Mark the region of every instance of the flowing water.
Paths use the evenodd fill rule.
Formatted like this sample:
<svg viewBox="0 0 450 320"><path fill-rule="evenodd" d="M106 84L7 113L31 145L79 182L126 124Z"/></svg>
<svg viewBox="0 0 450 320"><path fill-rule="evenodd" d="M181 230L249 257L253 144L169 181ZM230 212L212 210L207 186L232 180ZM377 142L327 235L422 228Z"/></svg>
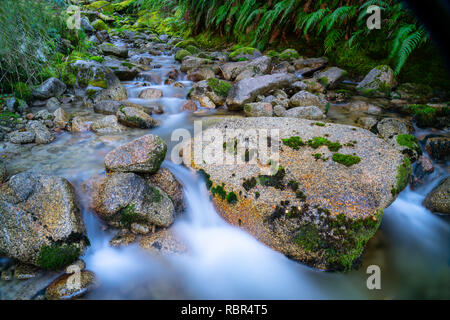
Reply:
<svg viewBox="0 0 450 320"><path fill-rule="evenodd" d="M161 83L153 83L150 87L163 90L164 98L152 101L136 98L144 87L137 85L139 80L124 83L127 88L131 102L144 105L162 105L164 114L154 116L162 125L152 130L129 130L124 134L113 136L99 136L93 133L63 133L50 145L23 147L0 147L0 153L8 155L8 172L12 174L25 170L30 170L63 176L74 184L83 208L84 197L79 188L80 183L96 174L104 172L104 157L111 150L137 137L150 133L161 136L169 145L168 157L162 166L169 168L183 185L187 210L176 222L173 228L178 236L185 242L187 249L185 254L165 256L155 256L142 249L136 244L126 247L114 248L109 245L109 241L114 235L114 231L108 231L92 212L83 209L83 216L92 245L83 257L87 264L87 269L94 271L102 285L86 297L92 299L322 299L450 298L450 272L449 227L448 220L430 213L421 204L425 196L441 179L449 174L448 167L436 165L435 173L428 177L424 187L414 191L407 188L385 212L381 227L376 236L370 241L361 266L358 270L347 273L330 273L312 269L289 259L265 246L243 231L226 223L215 210L204 182L195 172L170 161L170 150L177 142L171 141L172 131L181 127L193 131L193 121L197 118L215 112L201 110L200 115L179 111L192 84L184 80L185 88L176 88L162 84L165 74L174 67L178 67L172 56L154 56L153 64L161 64L161 68L152 70L153 74L161 76ZM377 265L381 267L382 290L368 290L366 284L367 277L366 270L368 265ZM76 111L93 120L100 117L81 107L71 106L70 113Z"/></svg>

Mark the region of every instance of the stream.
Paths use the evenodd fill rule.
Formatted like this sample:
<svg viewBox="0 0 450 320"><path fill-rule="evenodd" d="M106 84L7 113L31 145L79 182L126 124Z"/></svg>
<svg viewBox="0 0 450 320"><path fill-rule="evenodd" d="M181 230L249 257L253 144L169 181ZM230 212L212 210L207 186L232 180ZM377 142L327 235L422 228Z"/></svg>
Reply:
<svg viewBox="0 0 450 320"><path fill-rule="evenodd" d="M83 215L91 245L82 258L99 279L101 286L87 295L86 299L401 299L450 298L450 243L448 219L433 214L426 209L421 204L427 193L433 189L441 179L450 174L446 166L435 164L435 172L428 177L423 187L413 191L408 187L385 212L381 227L377 234L369 243L360 268L347 273L332 273L313 269L291 260L265 246L245 232L226 223L218 214L213 205L203 179L194 172L183 166L174 164L170 159L170 150L179 141L171 141L172 130L183 128L193 131L193 121L206 116L225 112L202 109L196 113L179 111L193 83L183 80L184 88L176 88L163 84L165 74L174 67L179 68L179 64L170 55L152 56L153 63L162 67L151 71L160 75L161 83L154 83L149 87L163 90L164 96L157 101L137 99L139 92L147 87L134 85L140 80L125 82L130 102L147 105L160 104L164 110L163 114L154 116L162 125L152 130L131 129L120 135L100 136L91 132L74 134L63 132L50 145L21 146L14 150L14 146L0 147L0 151L13 155L8 164L8 171L11 175L26 170L66 177L76 188L82 207L86 208L85 195L81 192L80 184L94 175L104 172L104 157L111 150L138 137L151 133L160 136L168 145L167 159L163 163L177 178L183 186L187 210L176 221L173 227L177 235L186 243L187 253L164 256L156 256L140 248L138 244L116 248L110 246L109 241L116 231L105 230L102 222L90 210L83 210ZM366 271L369 265L378 265L381 269L381 290L369 290L365 283L369 276ZM92 120L102 117L80 106L71 106L70 113L77 111ZM338 107L332 106L331 115L339 113ZM424 134L417 128L416 135Z"/></svg>

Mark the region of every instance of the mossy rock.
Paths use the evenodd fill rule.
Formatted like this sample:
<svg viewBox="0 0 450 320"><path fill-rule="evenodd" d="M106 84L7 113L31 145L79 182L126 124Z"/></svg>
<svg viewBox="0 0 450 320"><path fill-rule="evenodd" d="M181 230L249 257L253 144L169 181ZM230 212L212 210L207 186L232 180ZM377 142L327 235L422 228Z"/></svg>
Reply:
<svg viewBox="0 0 450 320"><path fill-rule="evenodd" d="M234 61L240 61L251 60L256 58L262 56L261 52L258 49L250 47L241 47L241 48L234 50L231 54L230 52L229 58Z"/></svg>
<svg viewBox="0 0 450 320"><path fill-rule="evenodd" d="M207 80L207 85L218 95L223 97L227 97L228 93L231 89L232 85L227 82L215 78L211 78Z"/></svg>
<svg viewBox="0 0 450 320"><path fill-rule="evenodd" d="M114 10L113 4L108 1L103 1L103 0L101 1L97 1L90 4L85 7L88 9L93 10L97 10L101 7L100 11L106 13L111 14L115 11Z"/></svg>
<svg viewBox="0 0 450 320"><path fill-rule="evenodd" d="M175 54L175 60L179 61L180 63L186 56L190 56L191 54L192 53L184 49L183 49L179 51Z"/></svg>
<svg viewBox="0 0 450 320"><path fill-rule="evenodd" d="M184 49L186 50L192 54L194 55L200 53L201 51L200 49L193 45L189 45Z"/></svg>
<svg viewBox="0 0 450 320"><path fill-rule="evenodd" d="M103 89L107 89L108 85L107 86L107 81L105 80L92 80L94 81L90 81L89 80L88 85L95 87L101 88Z"/></svg>
<svg viewBox="0 0 450 320"><path fill-rule="evenodd" d="M180 42L178 42L175 46L175 48L180 48L185 49L189 46L195 46L196 44L197 43L193 40L184 40Z"/></svg>
<svg viewBox="0 0 450 320"><path fill-rule="evenodd" d="M100 31L104 30L108 30L108 27L105 22L99 19L95 20L92 24L92 26L93 26L95 30Z"/></svg>
<svg viewBox="0 0 450 320"><path fill-rule="evenodd" d="M408 113L413 115L416 122L419 127L423 128L427 127L431 127L436 124L437 116L437 110L434 108L430 106L426 105L409 105L406 110Z"/></svg>
<svg viewBox="0 0 450 320"><path fill-rule="evenodd" d="M280 53L278 57L280 60L289 61L297 59L301 58L300 57L299 53L294 49L287 49Z"/></svg>

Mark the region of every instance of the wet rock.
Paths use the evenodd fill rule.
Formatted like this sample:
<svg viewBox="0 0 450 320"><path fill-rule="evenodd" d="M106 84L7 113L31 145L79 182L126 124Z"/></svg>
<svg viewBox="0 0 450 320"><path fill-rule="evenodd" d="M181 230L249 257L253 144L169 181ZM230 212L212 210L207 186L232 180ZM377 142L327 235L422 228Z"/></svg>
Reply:
<svg viewBox="0 0 450 320"><path fill-rule="evenodd" d="M272 75L268 75L245 79L235 83L229 92L226 102L229 110L241 110L244 104L253 102L258 95L262 95L272 90L288 87L295 81L295 76L287 74L276 74Z"/></svg>
<svg viewBox="0 0 450 320"><path fill-rule="evenodd" d="M158 121L157 121L143 111L139 109L131 107L121 107L117 113L117 117L120 123L126 126L144 129L148 129L153 128L159 125Z"/></svg>
<svg viewBox="0 0 450 320"><path fill-rule="evenodd" d="M119 124L118 121L117 117L113 115L109 115L109 116L104 117L92 123L91 130L97 133L106 135L120 133L126 130L126 128Z"/></svg>
<svg viewBox="0 0 450 320"><path fill-rule="evenodd" d="M283 117L295 118L299 118L313 120L321 120L327 117L325 115L318 107L314 106L305 106L303 107L297 107L290 109L283 113Z"/></svg>
<svg viewBox="0 0 450 320"><path fill-rule="evenodd" d="M68 124L69 118L66 112L61 108L58 108L53 114L54 118L53 122L57 129L58 128L65 129Z"/></svg>
<svg viewBox="0 0 450 320"><path fill-rule="evenodd" d="M102 51L104 55L113 55L122 58L128 58L128 50L126 47L122 46L116 46L109 43L103 43L97 47Z"/></svg>
<svg viewBox="0 0 450 320"><path fill-rule="evenodd" d="M59 269L76 260L89 242L85 236L85 229L81 217L81 213L77 205L72 185L65 178L42 175L29 172L24 172L14 176L6 183L0 186L0 223L2 227L0 231L0 251L11 258L48 269Z"/></svg>
<svg viewBox="0 0 450 320"><path fill-rule="evenodd" d="M32 265L20 263L15 265L14 270L14 278L18 280L23 280L30 279L35 277L39 274L40 270L36 267Z"/></svg>
<svg viewBox="0 0 450 320"><path fill-rule="evenodd" d="M357 123L360 127L371 131L375 128L378 123L378 121L376 118L372 117L362 117L357 119Z"/></svg>
<svg viewBox="0 0 450 320"><path fill-rule="evenodd" d="M34 120L53 120L54 118L53 114L50 113L46 110L45 109L38 111L34 116Z"/></svg>
<svg viewBox="0 0 450 320"><path fill-rule="evenodd" d="M398 98L406 100L410 102L419 103L424 103L428 101L433 97L433 89L429 85L421 84L407 83L403 83L397 87L395 92L398 96Z"/></svg>
<svg viewBox="0 0 450 320"><path fill-rule="evenodd" d="M419 186L423 185L425 177L430 174L434 172L434 166L431 160L427 157L423 155L419 157L419 158L413 171L412 187L415 188L419 187Z"/></svg>
<svg viewBox="0 0 450 320"><path fill-rule="evenodd" d="M314 74L314 76L324 87L329 88L335 88L339 83L339 82L342 78L342 77L346 75L346 71L342 69L335 67L331 67L321 71L320 71Z"/></svg>
<svg viewBox="0 0 450 320"><path fill-rule="evenodd" d="M181 71L186 73L191 70L201 68L199 67L205 66L212 63L212 61L208 59L199 58L190 56L188 56L183 59L182 64L180 68Z"/></svg>
<svg viewBox="0 0 450 320"><path fill-rule="evenodd" d="M292 83L292 88L297 91L295 92L302 91L309 89L308 88L308 87L305 82L299 81Z"/></svg>
<svg viewBox="0 0 450 320"><path fill-rule="evenodd" d="M26 124L27 131L31 132L35 134L35 142L38 144L47 144L55 140L55 137L42 122L33 120L31 120Z"/></svg>
<svg viewBox="0 0 450 320"><path fill-rule="evenodd" d="M191 100L186 101L183 105L182 104L181 110L194 111L195 111L199 108L197 108L197 104L193 101Z"/></svg>
<svg viewBox="0 0 450 320"><path fill-rule="evenodd" d="M16 112L19 105L18 99L17 99L13 97L13 98L6 99L5 103L6 109L7 111L12 112Z"/></svg>
<svg viewBox="0 0 450 320"><path fill-rule="evenodd" d="M235 81L240 81L247 78L253 78L251 77L261 76L269 73L271 69L272 65L272 60L271 58L266 56L262 56L262 57L256 59L245 65L245 66L240 73L236 76Z"/></svg>
<svg viewBox="0 0 450 320"><path fill-rule="evenodd" d="M424 201L424 206L433 212L445 214L450 214L450 177L447 177L439 183L439 185L428 195Z"/></svg>
<svg viewBox="0 0 450 320"><path fill-rule="evenodd" d="M366 76L358 85L356 88L361 95L372 97L385 97L390 95L392 88L396 86L396 81L394 76L394 72L389 66L385 65L381 65L371 70Z"/></svg>
<svg viewBox="0 0 450 320"><path fill-rule="evenodd" d="M109 100L105 100L103 101L99 101L94 104L94 111L97 113L108 115L115 115L119 109L122 105L122 103L118 101Z"/></svg>
<svg viewBox="0 0 450 320"><path fill-rule="evenodd" d="M317 96L307 91L301 91L292 96L289 101L289 105L292 107L299 107L314 106L321 107L319 106L324 106L324 102Z"/></svg>
<svg viewBox="0 0 450 320"><path fill-rule="evenodd" d="M150 134L134 140L108 153L105 159L105 165L108 170L122 172L154 173L156 173L160 167L163 160L164 160L167 150L167 146L163 140L157 136L156 136Z"/></svg>
<svg viewBox="0 0 450 320"><path fill-rule="evenodd" d="M69 274L73 274L80 271L85 270L86 266L86 264L83 259L78 259L78 260L72 263L68 266L66 267L65 272L65 273Z"/></svg>
<svg viewBox="0 0 450 320"><path fill-rule="evenodd" d="M95 30L92 26L87 18L81 18L80 20L80 24L83 30L88 34L90 34L94 32Z"/></svg>
<svg viewBox="0 0 450 320"><path fill-rule="evenodd" d="M220 214L230 223L247 231L265 244L291 258L321 269L350 269L362 253L367 242L375 233L379 226L383 211L395 200L396 196L407 184L410 167L401 153L367 130L338 124L316 125L316 122L301 119L273 118L249 118L225 120L209 127L202 135L208 134L208 130L219 130L223 133L252 129L266 130L279 129L280 147L279 152L280 166L271 172L268 163L270 156L264 153L255 161L244 162L240 161L230 165L218 165L211 161L206 153L199 162L187 148L182 151L190 160L188 165L198 170L203 169L213 195L213 201ZM258 138L243 134L236 137L238 145L258 146ZM222 140L207 145L210 151L222 148ZM399 175L399 168L404 168L405 175ZM350 155L351 161L344 161L345 155ZM316 154L322 154L318 160ZM272 136L271 145L275 143Z"/></svg>
<svg viewBox="0 0 450 320"><path fill-rule="evenodd" d="M435 160L444 162L449 160L450 158L450 138L446 136L434 136L436 137L431 137L426 140L426 143L425 148L430 157Z"/></svg>
<svg viewBox="0 0 450 320"><path fill-rule="evenodd" d="M361 100L357 100L355 99L350 102L345 108L347 110L352 113L357 112L369 114L373 115L377 115L381 113L382 113L382 109L379 107L369 102Z"/></svg>
<svg viewBox="0 0 450 320"><path fill-rule="evenodd" d="M174 222L174 205L166 193L161 189L147 182L141 177L133 173L114 173L96 181L91 190L93 197L90 205L100 218L114 226L130 229L133 223L137 223L149 226L155 225L161 227L168 227Z"/></svg>
<svg viewBox="0 0 450 320"><path fill-rule="evenodd" d="M235 61L239 61L246 60L250 61L258 58L262 56L262 54L258 49L249 47L245 47L234 50L229 56L230 60Z"/></svg>
<svg viewBox="0 0 450 320"><path fill-rule="evenodd" d="M244 105L244 112L247 117L272 117L273 115L273 108L271 103L259 102L255 103L251 103Z"/></svg>
<svg viewBox="0 0 450 320"><path fill-rule="evenodd" d="M405 121L394 118L385 118L378 123L377 128L380 135L386 140L391 139L395 136L399 135L400 134L409 134L409 130L407 125L406 125Z"/></svg>
<svg viewBox="0 0 450 320"><path fill-rule="evenodd" d="M94 93L96 102L104 100L114 100L119 101L127 99L127 92L125 88L112 70L95 61L87 61L79 60L72 64L73 69L76 71L77 84L83 88L90 86L104 89L102 90L98 90L98 93Z"/></svg>
<svg viewBox="0 0 450 320"><path fill-rule="evenodd" d="M158 99L162 97L163 95L163 94L162 90L150 88L146 89L145 89L139 94L139 98L144 99Z"/></svg>
<svg viewBox="0 0 450 320"><path fill-rule="evenodd" d="M132 233L128 231L121 231L111 239L109 243L112 247L128 246L136 240L136 236Z"/></svg>
<svg viewBox="0 0 450 320"><path fill-rule="evenodd" d="M311 58L307 59L301 58L294 61L294 65L296 69L297 70L306 69L304 68L309 68L310 70L320 68L325 66L328 62L329 61L325 58Z"/></svg>
<svg viewBox="0 0 450 320"><path fill-rule="evenodd" d="M36 135L32 132L24 131L25 132L19 131L14 131L8 134L8 139L11 143L16 144L24 144L33 143L35 140Z"/></svg>
<svg viewBox="0 0 450 320"><path fill-rule="evenodd" d="M5 181L7 177L6 162L4 160L0 159L0 184L4 182Z"/></svg>
<svg viewBox="0 0 450 320"><path fill-rule="evenodd" d="M185 209L183 190L181 183L179 182L169 169L165 168L160 168L156 174L150 175L146 178L153 184L157 186L167 193L170 197L174 204L176 212L180 213L184 211Z"/></svg>
<svg viewBox="0 0 450 320"><path fill-rule="evenodd" d="M317 80L313 79L306 79L308 80L304 80L300 81L303 82L307 87L306 91L308 91L312 93L323 93L325 89L323 85L318 82Z"/></svg>
<svg viewBox="0 0 450 320"><path fill-rule="evenodd" d="M170 228L166 230L162 230L148 236L142 238L139 244L142 248L150 251L156 253L165 255L170 254L176 254L183 253L187 250L185 245L179 238Z"/></svg>
<svg viewBox="0 0 450 320"><path fill-rule="evenodd" d="M34 98L41 99L50 99L48 98L59 96L63 94L67 88L65 84L63 82L56 78L50 78L36 88L32 90L32 95Z"/></svg>
<svg viewBox="0 0 450 320"><path fill-rule="evenodd" d="M74 132L87 132L91 130L91 125L93 124L84 117L80 116L77 116L72 119L72 124L71 131Z"/></svg>
<svg viewBox="0 0 450 320"><path fill-rule="evenodd" d="M77 274L66 274L62 275L52 282L45 292L46 299L51 300L67 300L76 299L80 298L98 286L98 283L94 273L90 271L84 270Z"/></svg>
<svg viewBox="0 0 450 320"><path fill-rule="evenodd" d="M144 65L149 65L153 60L153 59L150 54L145 53L141 54L135 55L129 58L130 62L133 63Z"/></svg>
<svg viewBox="0 0 450 320"><path fill-rule="evenodd" d="M248 64L248 62L244 61L240 61L242 62L232 62L223 64L220 68L221 70L222 75L225 80L232 81L243 71Z"/></svg>
<svg viewBox="0 0 450 320"><path fill-rule="evenodd" d="M187 75L188 80L195 82L197 82L205 80L212 78L215 78L215 74L213 70L210 68L201 68L193 70L192 70L188 72L188 77Z"/></svg>

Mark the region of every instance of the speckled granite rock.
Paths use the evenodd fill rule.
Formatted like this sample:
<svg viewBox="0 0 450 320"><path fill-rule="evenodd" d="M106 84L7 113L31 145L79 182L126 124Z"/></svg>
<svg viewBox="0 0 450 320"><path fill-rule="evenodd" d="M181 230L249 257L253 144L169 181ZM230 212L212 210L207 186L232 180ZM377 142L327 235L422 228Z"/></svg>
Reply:
<svg viewBox="0 0 450 320"><path fill-rule="evenodd" d="M81 218L81 214L76 202L73 188L69 182L63 178L41 175L29 172L25 172L16 175L0 187L0 239L0 252L7 256L26 263L44 267L48 267L48 258L43 252L51 253L53 252L64 253L64 249L73 248L70 252L71 257L75 259L82 253L88 241L85 235L85 229ZM73 253L78 253L76 258Z"/></svg>
<svg viewBox="0 0 450 320"><path fill-rule="evenodd" d="M169 169L165 168L161 168L157 173L150 175L146 178L153 184L159 187L168 194L171 198L175 206L176 211L180 212L184 211L185 207L183 191L183 188L181 184L172 173Z"/></svg>
<svg viewBox="0 0 450 320"><path fill-rule="evenodd" d="M160 168L161 164L165 157L167 150L167 146L163 140L157 136L149 134L134 140L108 153L105 159L105 165L108 170L119 172L121 172L155 173Z"/></svg>
<svg viewBox="0 0 450 320"><path fill-rule="evenodd" d="M446 179L442 180L436 188L432 191L430 193L425 199L424 204L428 209L434 212L445 214L450 214L450 179L448 176Z"/></svg>
<svg viewBox="0 0 450 320"><path fill-rule="evenodd" d="M162 227L168 227L174 222L174 206L171 200L164 191L134 173L115 173L110 175L95 177L86 183L83 187L90 195L90 199L88 199L88 204L99 217L114 226L119 226L130 229L133 223L140 223L149 226L155 225Z"/></svg>
<svg viewBox="0 0 450 320"><path fill-rule="evenodd" d="M238 164L224 165L210 164L203 159L199 160L189 153L189 146L184 150L191 161L189 166L203 171L214 195L213 200L218 210L227 221L246 230L267 245L294 259L321 269L350 269L361 255L367 242L375 233L381 221L383 210L395 200L397 194L406 186L411 169L409 161L395 149L367 130L336 124L317 124L309 120L281 118L245 118L247 119L225 120L207 129L234 132L240 129L280 129L280 138L295 148L280 143L280 166L277 172L269 173L268 157ZM336 153L361 157L352 167L339 163L340 156ZM339 142L341 145L318 146L313 139L318 137L325 138L331 142ZM216 139L216 150L222 149L222 139ZM295 144L295 136L300 137L305 144ZM243 143L244 136L239 134L238 147ZM272 137L271 146L276 149L276 142ZM214 149L203 146L204 150Z"/></svg>
<svg viewBox="0 0 450 320"><path fill-rule="evenodd" d="M85 270L77 274L64 274L59 277L50 284L47 288L45 294L46 299L51 300L68 300L80 298L91 290L98 286L98 282L95 277L94 273L90 271ZM79 281L79 284L76 283Z"/></svg>

